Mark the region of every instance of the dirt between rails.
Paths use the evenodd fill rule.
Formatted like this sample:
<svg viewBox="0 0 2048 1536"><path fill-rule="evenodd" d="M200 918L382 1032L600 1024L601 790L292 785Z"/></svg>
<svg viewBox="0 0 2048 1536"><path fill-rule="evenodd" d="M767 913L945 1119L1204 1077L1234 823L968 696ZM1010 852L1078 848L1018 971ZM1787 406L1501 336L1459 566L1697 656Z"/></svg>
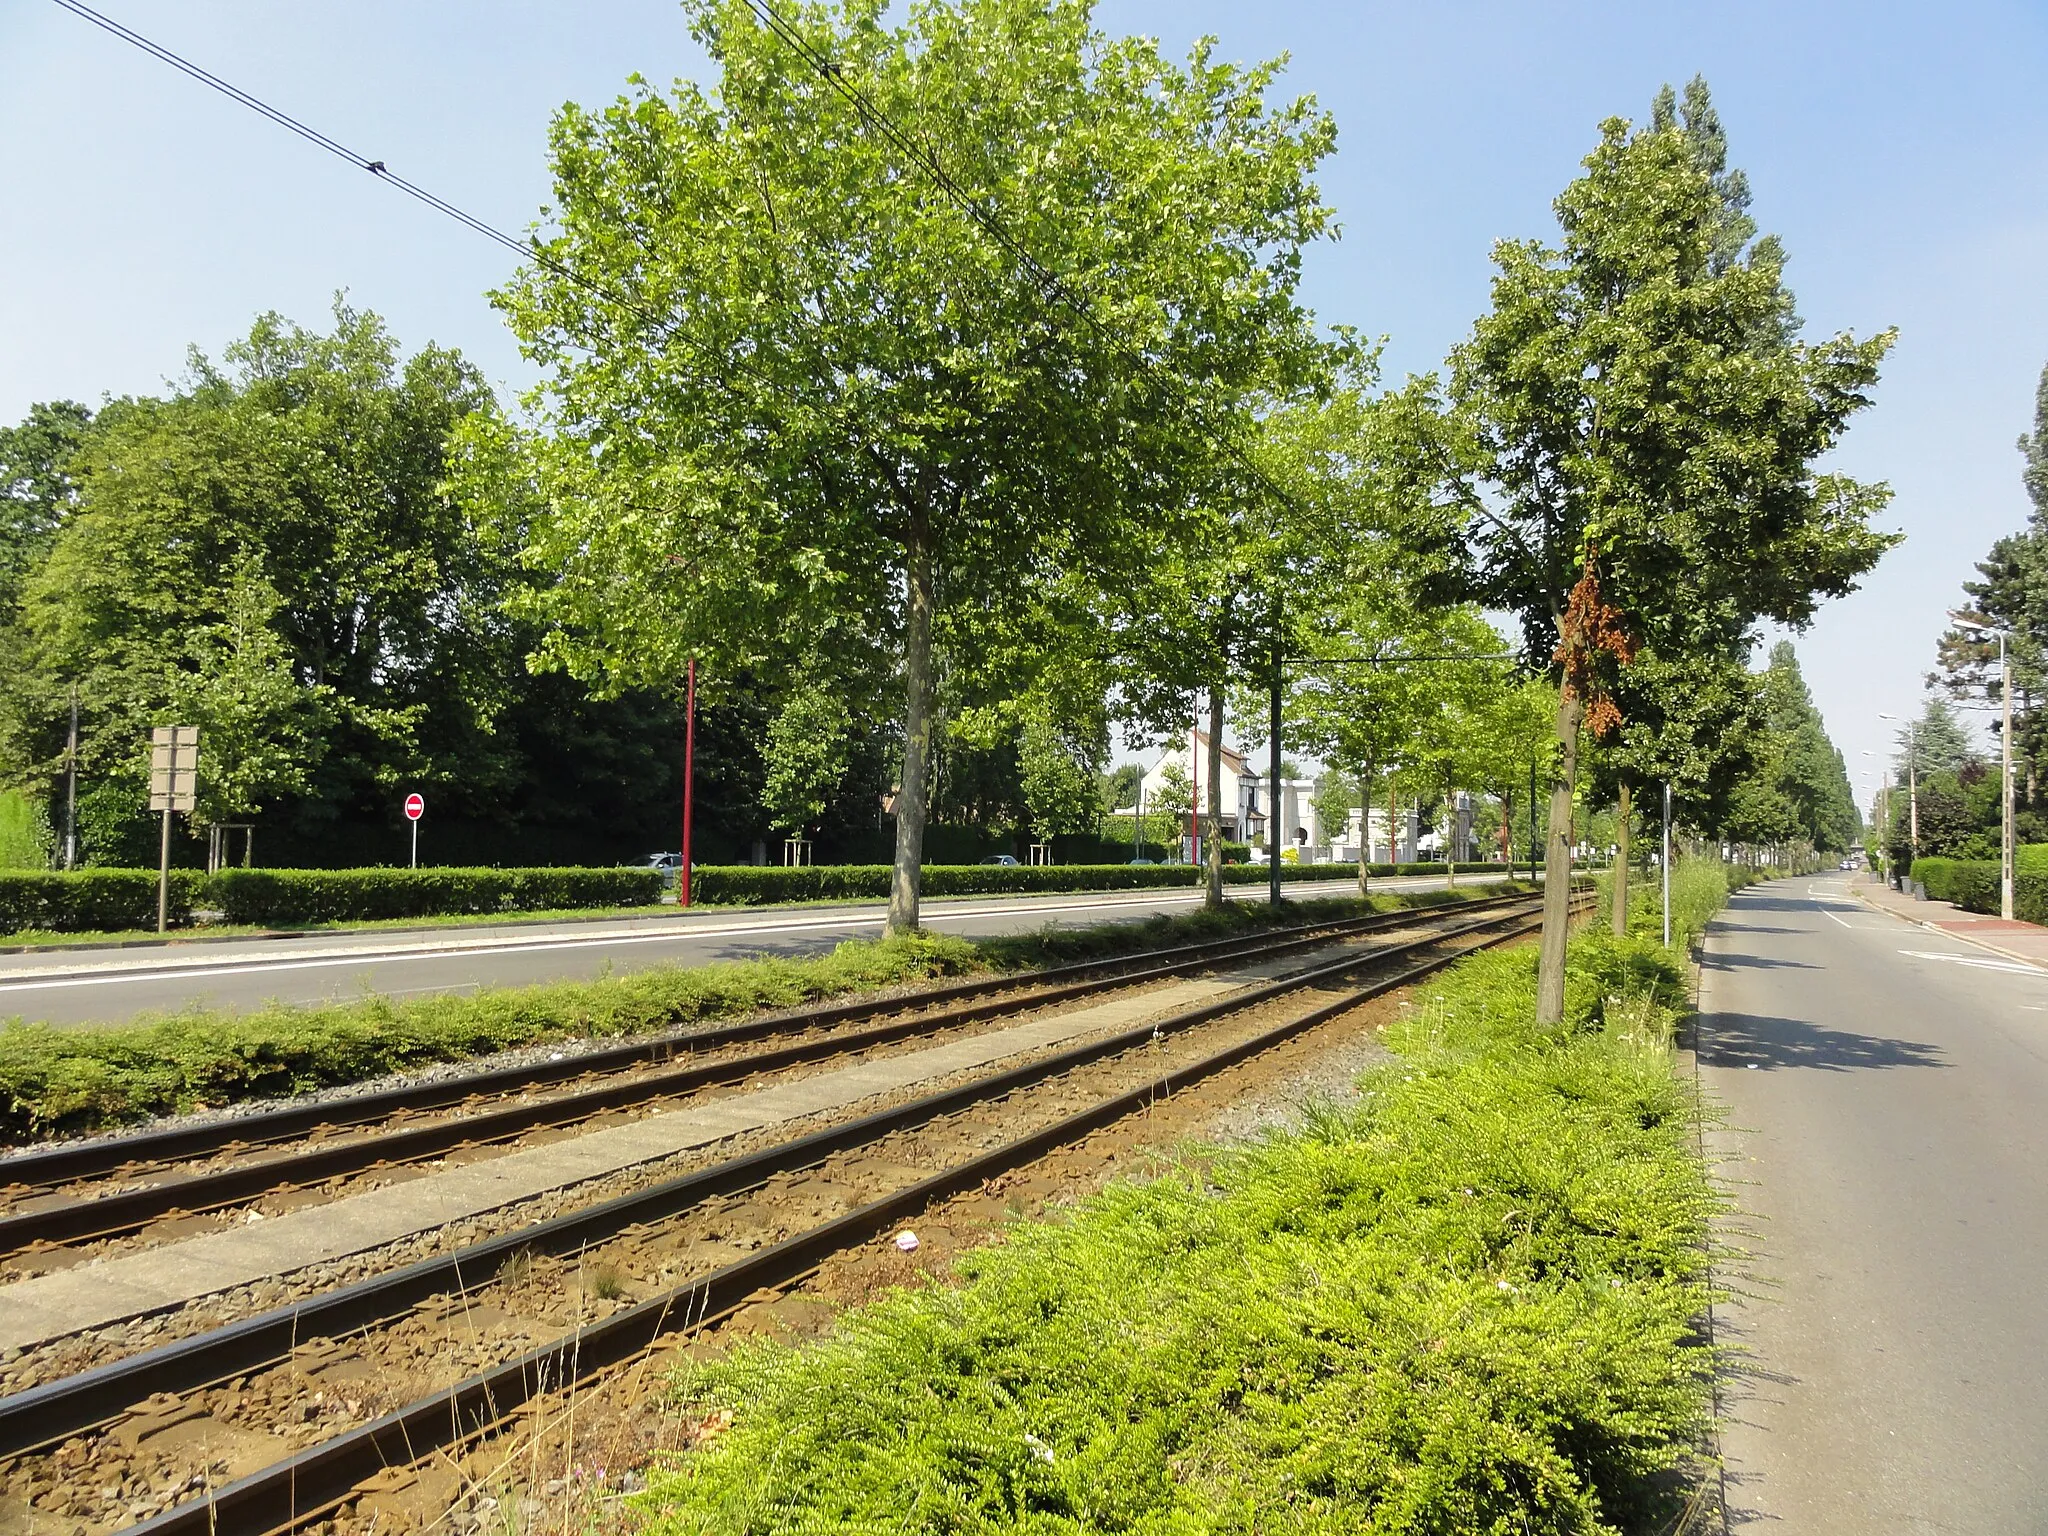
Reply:
<svg viewBox="0 0 2048 1536"><path fill-rule="evenodd" d="M0 1393L13 1393L426 1257L430 1257L836 1123L979 1077L983 1068L926 1080L897 1094L880 1095L844 1108L778 1124L506 1206L382 1247L311 1265L250 1285L227 1288L179 1308L20 1351L0 1351ZM131 1237L13 1256L20 1264L12 1276L90 1264L95 1259L321 1203L338 1195L419 1178L448 1163L487 1158L549 1140L560 1140L632 1117L715 1100L808 1073L1014 1025L1046 1010L1019 1010L995 1020L966 1024L771 1073L587 1120L574 1127L538 1131L513 1142L363 1176L272 1194L226 1212L164 1220ZM1426 933L1432 925L1420 914L1416 924L1345 941L1292 958L1290 968L1307 968L1344 949L1389 943ZM1117 993L1134 997L1175 984L1171 978ZM1008 1057L1004 1065L1021 1064L1062 1047Z"/></svg>
<svg viewBox="0 0 2048 1536"><path fill-rule="evenodd" d="M1101 1100L1295 1015L1333 991L1309 989L825 1160L814 1168L700 1206L652 1230L630 1231L573 1259L518 1257L488 1286L461 1298L438 1298L372 1335L308 1340L289 1362L198 1393L157 1401L106 1430L68 1441L53 1452L0 1464L0 1533L109 1533L539 1344ZM1059 1209L1118 1176L1142 1176L1186 1144L1246 1137L1293 1114L1304 1096L1343 1097L1357 1073L1383 1056L1373 1032L1405 1004L1398 993L1376 1000L930 1211L912 1224L920 1246L906 1255L888 1237L833 1258L796 1289L760 1298L723 1324L571 1395L532 1403L508 1430L461 1456L388 1473L319 1528L339 1536L427 1529L514 1531L625 1527L624 1503L652 1460L718 1431L672 1413L661 1386L674 1361L756 1333L803 1339L823 1329L839 1309L894 1286L945 1277L955 1256L1015 1219ZM121 1339L48 1350L31 1367L42 1380L160 1340L130 1326ZM751 1149L730 1143L659 1170L659 1176ZM385 1252L352 1264L363 1274L417 1255ZM615 1191L583 1187L557 1203L564 1209ZM221 1319L197 1306L177 1315L193 1329ZM255 1289L254 1305L273 1305L285 1295L278 1282ZM500 1231L554 1212L536 1209L495 1224ZM759 1133L760 1144L789 1138L798 1126ZM304 1283L320 1290L354 1274Z"/></svg>
<svg viewBox="0 0 2048 1536"><path fill-rule="evenodd" d="M0 1257L0 1304L7 1283L217 1231L248 1220L252 1210L259 1219L414 1179L439 1168L483 1162L544 1143L755 1090L768 1085L901 1052L999 1031L1063 1007L1033 1007L1027 996L1001 1015L921 1032L828 1056L589 1115L559 1126L537 1128L500 1141L459 1148L419 1162L373 1168L267 1194L211 1212L166 1215L131 1234L62 1245L31 1248ZM308 1137L300 1145L326 1147L350 1141L373 1146L387 1130L408 1130L515 1104L549 1102L595 1086L645 1079L664 1069L733 1064L765 1050L851 1037L882 1024L916 1023L915 1017L894 1016L847 1025L780 1034L767 1041L742 1042L652 1066L630 1068L557 1087L423 1113L404 1113L373 1126ZM217 1170L247 1159L276 1166L281 1184L289 1179L295 1146L216 1156L178 1165L179 1172ZM162 1181L145 1174L134 1178L97 1180L14 1206L23 1211L53 1198L93 1198ZM1118 989L1118 997L1138 997L1172 986L1184 978L1167 978ZM18 1390L8 1369L0 1368L0 1390ZM1337 944L1311 952L1302 964L1336 953ZM1193 975L1226 975L1232 967L1221 964Z"/></svg>

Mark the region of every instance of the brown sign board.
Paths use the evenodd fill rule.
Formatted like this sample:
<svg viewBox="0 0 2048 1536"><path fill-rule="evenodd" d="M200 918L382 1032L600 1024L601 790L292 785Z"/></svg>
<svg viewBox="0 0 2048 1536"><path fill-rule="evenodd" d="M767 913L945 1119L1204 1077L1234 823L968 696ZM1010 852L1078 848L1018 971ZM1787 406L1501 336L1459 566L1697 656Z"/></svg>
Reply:
<svg viewBox="0 0 2048 1536"><path fill-rule="evenodd" d="M151 732L151 810L190 813L195 807L199 730L194 726L155 727Z"/></svg>

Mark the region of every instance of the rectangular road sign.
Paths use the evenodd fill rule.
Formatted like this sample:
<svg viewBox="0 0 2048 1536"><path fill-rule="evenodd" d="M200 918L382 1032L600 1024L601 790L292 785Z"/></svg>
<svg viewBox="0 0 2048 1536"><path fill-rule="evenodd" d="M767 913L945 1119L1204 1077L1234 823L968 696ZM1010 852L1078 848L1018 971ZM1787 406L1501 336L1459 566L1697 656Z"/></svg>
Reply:
<svg viewBox="0 0 2048 1536"><path fill-rule="evenodd" d="M158 812L168 811L190 813L195 805L199 731L195 726L154 727L151 733L152 752L150 810Z"/></svg>

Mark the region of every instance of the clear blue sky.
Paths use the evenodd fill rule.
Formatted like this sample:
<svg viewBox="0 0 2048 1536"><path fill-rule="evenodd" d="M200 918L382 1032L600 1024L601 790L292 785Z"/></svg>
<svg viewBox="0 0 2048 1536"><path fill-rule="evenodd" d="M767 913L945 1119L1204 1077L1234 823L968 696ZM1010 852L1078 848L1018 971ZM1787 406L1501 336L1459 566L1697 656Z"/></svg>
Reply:
<svg viewBox="0 0 2048 1536"><path fill-rule="evenodd" d="M1660 83L1707 75L1764 227L1784 236L1810 331L1902 329L1886 382L1840 456L1843 467L1897 488L1889 523L1910 536L1856 596L1830 606L1797 646L1830 728L1858 779L1890 740L1876 713L1913 710L1935 637L1974 559L2027 515L2013 442L2030 423L2035 382L2048 348L2048 6L1992 3L1860 4L1235 4L1104 0L1104 26L1159 35L1174 50L1206 31L1235 59L1291 53L1290 86L1316 94L1338 117L1342 141L1323 181L1345 224L1344 238L1312 259L1308 296L1323 317L1387 336L1390 373L1433 368L1485 304L1491 240L1551 231L1550 204L1610 113L1640 118ZM41 0L0 0L0 127L7 215L0 238L0 419L15 420L32 400L154 390L179 371L188 344L215 351L265 308L319 325L337 288L386 316L403 342L455 344L505 386L526 382L519 357L481 295L508 272L510 256ZM497 224L520 228L546 199L545 126L556 104L611 98L633 70L660 82L705 66L666 0L591 0L588 4L103 0L108 12Z"/></svg>

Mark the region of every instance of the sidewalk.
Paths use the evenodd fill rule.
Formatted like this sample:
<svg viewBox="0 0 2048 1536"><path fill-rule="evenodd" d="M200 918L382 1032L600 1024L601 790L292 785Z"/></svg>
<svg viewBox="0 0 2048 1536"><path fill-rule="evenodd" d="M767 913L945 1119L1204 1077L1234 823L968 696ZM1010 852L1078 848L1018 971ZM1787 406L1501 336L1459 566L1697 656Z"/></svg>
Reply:
<svg viewBox="0 0 2048 1536"><path fill-rule="evenodd" d="M2021 921L2009 921L1963 910L1948 902L1917 899L1865 874L1850 882L1850 889L1858 899L1878 909L1931 929L1966 941L2005 957L2048 968L2048 927Z"/></svg>

